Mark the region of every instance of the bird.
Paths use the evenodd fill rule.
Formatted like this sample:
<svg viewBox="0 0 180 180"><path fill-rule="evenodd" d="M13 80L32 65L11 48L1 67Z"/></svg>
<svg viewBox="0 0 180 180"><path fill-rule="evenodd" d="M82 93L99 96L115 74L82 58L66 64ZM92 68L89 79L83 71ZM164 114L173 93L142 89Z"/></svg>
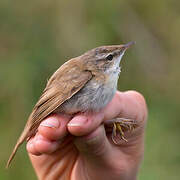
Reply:
<svg viewBox="0 0 180 180"><path fill-rule="evenodd" d="M119 76L121 70L120 65L121 60L126 50L136 42L131 42L121 45L116 45L102 46L92 49L77 57L70 59L57 69L47 82L46 86L39 99L35 105L28 119L23 131L20 136L7 162L6 168L8 168L18 149L21 144L26 140L28 140L36 134L38 127L43 120L48 116L53 113L60 113L67 114L72 116L79 112L84 113L90 112L93 113L97 112L104 108L112 99L117 89L117 85ZM112 137L113 142L116 144L114 138L117 134L117 130L125 141L123 132L121 126L127 127L131 128L131 124L133 124L133 121L126 119L121 118L116 120L111 120L110 123L113 124Z"/></svg>

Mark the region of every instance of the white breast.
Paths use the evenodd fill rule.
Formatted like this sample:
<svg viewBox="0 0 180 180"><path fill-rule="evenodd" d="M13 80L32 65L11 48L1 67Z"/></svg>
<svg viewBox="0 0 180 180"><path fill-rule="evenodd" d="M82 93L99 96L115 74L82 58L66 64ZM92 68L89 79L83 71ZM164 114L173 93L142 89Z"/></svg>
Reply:
<svg viewBox="0 0 180 180"><path fill-rule="evenodd" d="M76 94L60 106L58 109L59 113L61 111L69 114L73 114L79 112L95 111L96 112L98 111L107 105L111 100L116 92L117 86L118 75L112 74L112 77L109 78L105 84L101 84L92 79Z"/></svg>

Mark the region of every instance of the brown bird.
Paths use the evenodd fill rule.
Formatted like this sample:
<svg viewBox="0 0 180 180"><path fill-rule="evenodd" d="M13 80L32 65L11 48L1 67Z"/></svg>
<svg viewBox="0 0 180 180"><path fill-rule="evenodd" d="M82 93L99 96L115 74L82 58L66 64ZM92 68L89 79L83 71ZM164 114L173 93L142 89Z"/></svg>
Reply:
<svg viewBox="0 0 180 180"><path fill-rule="evenodd" d="M82 55L78 57L72 59L63 64L52 76L49 80L41 96L36 104L33 109L30 115L23 131L17 142L9 159L6 167L8 167L16 153L18 148L24 141L29 139L34 136L37 131L38 127L43 120L45 118L52 113L63 113L73 115L79 112L91 112L91 113L100 111L103 108L111 101L117 89L117 84L120 71L119 65L124 52L135 42L131 42L124 45L102 46L88 51ZM112 138L115 144L116 143L114 139L116 135L116 131L118 131L123 139L125 140L121 126L123 126L131 128L131 124L133 124L133 121L121 118L120 118L109 121L113 125Z"/></svg>

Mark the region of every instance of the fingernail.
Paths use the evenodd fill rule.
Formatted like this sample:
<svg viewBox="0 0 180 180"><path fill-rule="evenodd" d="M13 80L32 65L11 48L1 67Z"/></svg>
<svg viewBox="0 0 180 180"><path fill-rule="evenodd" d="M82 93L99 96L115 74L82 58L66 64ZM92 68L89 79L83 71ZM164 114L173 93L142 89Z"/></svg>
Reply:
<svg viewBox="0 0 180 180"><path fill-rule="evenodd" d="M88 121L87 117L83 116L77 116L73 118L70 122L69 124L68 122L68 126L73 126L73 127L85 125L84 124Z"/></svg>
<svg viewBox="0 0 180 180"><path fill-rule="evenodd" d="M60 125L59 121L55 118L51 117L52 118L48 118L48 119L43 121L40 125L41 126L54 128L58 128Z"/></svg>

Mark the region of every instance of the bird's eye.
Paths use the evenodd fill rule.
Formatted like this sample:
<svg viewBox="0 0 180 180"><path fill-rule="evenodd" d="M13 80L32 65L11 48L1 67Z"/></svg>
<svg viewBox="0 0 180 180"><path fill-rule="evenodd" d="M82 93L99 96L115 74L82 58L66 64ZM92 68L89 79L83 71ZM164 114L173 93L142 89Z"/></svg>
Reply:
<svg viewBox="0 0 180 180"><path fill-rule="evenodd" d="M113 55L111 54L107 56L106 59L110 61L113 59Z"/></svg>

